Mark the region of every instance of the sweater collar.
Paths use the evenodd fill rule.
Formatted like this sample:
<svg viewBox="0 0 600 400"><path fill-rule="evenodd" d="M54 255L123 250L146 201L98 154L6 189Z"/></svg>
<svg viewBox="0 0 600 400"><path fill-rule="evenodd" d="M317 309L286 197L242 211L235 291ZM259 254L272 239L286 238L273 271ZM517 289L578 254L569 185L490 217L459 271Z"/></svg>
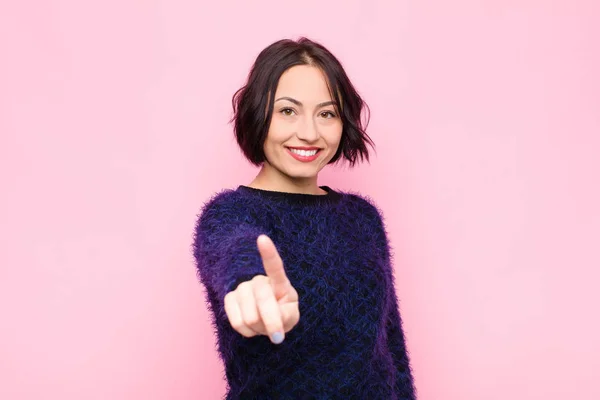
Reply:
<svg viewBox="0 0 600 400"><path fill-rule="evenodd" d="M283 201L291 203L308 204L326 204L338 202L342 197L340 193L327 186L318 186L328 193L320 195L312 194L298 193L284 192L254 188L244 185L239 185L237 191L243 193L247 193L257 195L267 199Z"/></svg>

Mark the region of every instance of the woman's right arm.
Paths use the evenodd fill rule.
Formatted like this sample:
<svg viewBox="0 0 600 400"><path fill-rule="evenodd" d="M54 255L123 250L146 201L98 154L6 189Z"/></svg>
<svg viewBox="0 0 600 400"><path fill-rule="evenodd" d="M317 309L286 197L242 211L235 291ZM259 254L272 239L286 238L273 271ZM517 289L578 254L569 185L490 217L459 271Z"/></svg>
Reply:
<svg viewBox="0 0 600 400"><path fill-rule="evenodd" d="M212 296L211 307L216 314L227 318L234 329L244 336L251 337L259 334L268 335L274 343L280 343L284 337L284 333L292 329L299 321L298 295L287 278L282 261L272 241L267 237L259 238L263 232L251 219L250 214L239 215L228 207L210 202L204 209L197 222L194 241L194 251L200 280Z"/></svg>
<svg viewBox="0 0 600 400"><path fill-rule="evenodd" d="M203 209L197 221L193 245L193 250L199 277L202 283L216 294L218 299L222 301L227 293L235 289L238 284L251 278L258 274L264 274L264 268L256 244L257 237L263 232L248 215L238 215L229 206L213 202L208 203Z"/></svg>

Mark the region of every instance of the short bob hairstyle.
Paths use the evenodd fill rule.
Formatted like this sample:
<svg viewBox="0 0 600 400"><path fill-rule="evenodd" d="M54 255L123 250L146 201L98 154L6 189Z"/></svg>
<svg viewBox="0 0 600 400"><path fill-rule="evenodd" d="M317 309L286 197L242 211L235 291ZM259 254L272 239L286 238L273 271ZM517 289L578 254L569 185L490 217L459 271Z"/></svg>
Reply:
<svg viewBox="0 0 600 400"><path fill-rule="evenodd" d="M322 45L304 37L296 41L285 39L275 42L264 49L258 56L248 75L247 83L235 93L232 99L234 131L237 141L245 157L254 165L258 166L265 161L264 146L273 112L275 92L281 75L290 68L297 65L311 65L320 68L326 77L332 99L339 105L338 112L342 120L343 128L340 144L329 164L335 163L340 159L348 161L352 168L358 159L370 161L367 144L374 148L374 143L365 131L369 121L369 110L367 104L363 101L350 81L338 59ZM361 118L364 109L366 115L364 122Z"/></svg>

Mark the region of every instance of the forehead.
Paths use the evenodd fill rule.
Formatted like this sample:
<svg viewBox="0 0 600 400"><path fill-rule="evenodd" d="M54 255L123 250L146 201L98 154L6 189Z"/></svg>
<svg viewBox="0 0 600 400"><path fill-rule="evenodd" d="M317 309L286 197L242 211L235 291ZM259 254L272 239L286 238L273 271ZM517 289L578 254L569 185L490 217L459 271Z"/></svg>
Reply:
<svg viewBox="0 0 600 400"><path fill-rule="evenodd" d="M330 95L326 77L321 69L313 66L305 65L299 65L291 68L284 72L279 80L276 92L276 97L285 96L292 97L302 102L307 102L311 100L318 102L332 100Z"/></svg>

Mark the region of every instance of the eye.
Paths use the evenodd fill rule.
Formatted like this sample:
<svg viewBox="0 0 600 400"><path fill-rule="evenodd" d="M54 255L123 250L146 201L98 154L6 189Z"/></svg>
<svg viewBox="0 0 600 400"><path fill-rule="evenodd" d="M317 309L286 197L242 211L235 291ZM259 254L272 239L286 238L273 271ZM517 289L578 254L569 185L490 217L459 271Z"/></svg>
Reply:
<svg viewBox="0 0 600 400"><path fill-rule="evenodd" d="M284 108L280 110L280 113L286 116L290 116L294 114L296 112L293 109L289 108Z"/></svg>
<svg viewBox="0 0 600 400"><path fill-rule="evenodd" d="M331 111L325 111L320 114L323 118L329 119L330 118L334 118L337 116Z"/></svg>

